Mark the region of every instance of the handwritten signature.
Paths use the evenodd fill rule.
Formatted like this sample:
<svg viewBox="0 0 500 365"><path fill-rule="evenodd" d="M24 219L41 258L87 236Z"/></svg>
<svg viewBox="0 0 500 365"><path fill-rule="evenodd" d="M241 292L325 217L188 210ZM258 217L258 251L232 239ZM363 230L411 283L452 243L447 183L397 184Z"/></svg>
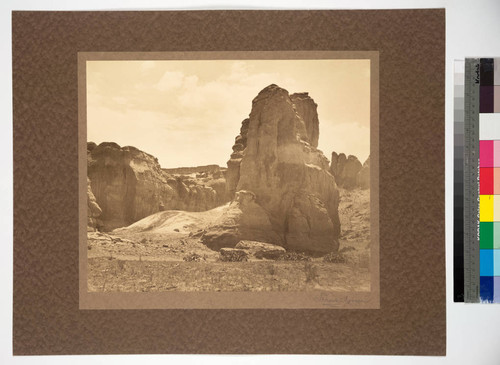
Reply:
<svg viewBox="0 0 500 365"><path fill-rule="evenodd" d="M347 295L343 296L339 296L338 293L321 293L315 300L325 306L330 307L336 307L348 305L359 305L369 303L369 299L363 298L351 298Z"/></svg>

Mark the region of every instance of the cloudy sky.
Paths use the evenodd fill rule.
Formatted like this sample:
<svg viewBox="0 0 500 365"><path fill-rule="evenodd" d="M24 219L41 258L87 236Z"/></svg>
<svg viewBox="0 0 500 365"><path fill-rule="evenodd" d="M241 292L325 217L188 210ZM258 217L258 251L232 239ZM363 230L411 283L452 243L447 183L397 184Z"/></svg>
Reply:
<svg viewBox="0 0 500 365"><path fill-rule="evenodd" d="M165 61L87 61L87 140L99 143L112 140L122 146L131 145L157 157L162 167L193 166L211 164L226 166L234 140L239 131L242 122L250 113L252 99L265 87L273 83L293 93L307 91L318 105L319 125L319 147L329 159L332 151L356 155L363 164L369 153L370 100L369 69L369 60L206 60L186 61L169 60Z"/></svg>

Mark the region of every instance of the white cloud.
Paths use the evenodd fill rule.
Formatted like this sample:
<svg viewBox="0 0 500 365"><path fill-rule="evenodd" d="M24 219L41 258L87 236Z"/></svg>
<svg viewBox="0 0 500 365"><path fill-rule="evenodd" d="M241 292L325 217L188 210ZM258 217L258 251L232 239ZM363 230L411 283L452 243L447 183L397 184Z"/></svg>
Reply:
<svg viewBox="0 0 500 365"><path fill-rule="evenodd" d="M194 75L190 75L186 77L185 77L183 82L183 86L188 89L192 89L196 87L199 79L198 76Z"/></svg>
<svg viewBox="0 0 500 365"><path fill-rule="evenodd" d="M174 90L181 87L183 83L184 79L184 75L182 72L176 71L172 72L170 71L166 71L163 75L159 81L155 86L158 90L163 91L169 91Z"/></svg>
<svg viewBox="0 0 500 365"><path fill-rule="evenodd" d="M293 79L285 77L277 73L251 73L252 70L242 61L237 61L231 67L229 73L225 74L214 80L203 83L198 83L198 78L194 75L185 77L183 87L174 97L178 99L180 104L184 107L187 113L189 109L218 110L225 113L238 109L241 120L248 115L250 111L252 99L264 88L273 83L277 84L293 92L297 84Z"/></svg>

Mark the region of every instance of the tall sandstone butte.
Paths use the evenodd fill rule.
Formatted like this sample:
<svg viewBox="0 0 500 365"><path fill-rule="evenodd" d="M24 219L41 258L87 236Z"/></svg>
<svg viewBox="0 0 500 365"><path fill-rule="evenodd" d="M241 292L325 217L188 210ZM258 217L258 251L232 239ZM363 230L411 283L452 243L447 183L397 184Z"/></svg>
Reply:
<svg viewBox="0 0 500 365"><path fill-rule="evenodd" d="M286 90L272 84L261 91L253 101L249 118L243 121L240 134L236 139L231 158L228 162L227 181L227 190L233 200L228 208L236 210L239 214L229 214L231 220L224 216L215 224L209 228L202 239L208 246L216 248L234 246L241 239L256 240L265 236L270 243L280 244L288 249L301 250L324 253L338 250L338 239L340 232L340 225L338 213L339 194L334 178L329 172L328 160L317 147L319 132L319 122L317 112L317 106L307 93L289 95ZM245 202L247 207L250 203L254 212L267 215L270 224L263 225L260 232L256 234L258 227L252 226L252 230L237 230L238 222L235 218L251 214L241 203L240 191L244 191L246 196L252 195L251 202ZM254 221L246 216L245 221ZM262 208L257 210L254 204ZM224 227L233 227L225 231ZM244 232L251 232L249 237Z"/></svg>
<svg viewBox="0 0 500 365"><path fill-rule="evenodd" d="M90 191L95 197L95 201L103 212L99 216L101 224L100 230L107 231L120 227L127 226L147 216L160 211L171 209L191 211L204 211L215 207L221 203L217 196L217 191L211 187L209 182L199 183L196 179L174 176L163 171L156 158L132 146L121 147L116 143L104 142L97 146L90 141L87 148L88 161L87 165L90 182Z"/></svg>

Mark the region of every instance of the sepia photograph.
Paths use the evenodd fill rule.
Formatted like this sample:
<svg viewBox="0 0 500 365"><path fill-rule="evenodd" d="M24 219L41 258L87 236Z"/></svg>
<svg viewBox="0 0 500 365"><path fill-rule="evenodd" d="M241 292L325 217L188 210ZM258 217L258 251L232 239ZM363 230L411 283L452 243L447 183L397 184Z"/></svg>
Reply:
<svg viewBox="0 0 500 365"><path fill-rule="evenodd" d="M244 54L234 58L198 59L148 59L147 53L131 59L87 55L80 65L84 104L80 103L86 151L84 164L86 187L82 193L86 202L85 237L81 251L81 280L87 294L111 294L120 299L120 293L182 293L213 294L250 293L242 299L247 303L260 294L273 293L274 307L279 306L280 294L286 298L284 307L354 307L365 300L378 298L378 241L372 231L376 229L374 195L377 176L374 167L374 112L373 57L331 57L291 57L272 59L245 58ZM301 299L293 305L294 292ZM265 295L258 306L265 306Z"/></svg>

